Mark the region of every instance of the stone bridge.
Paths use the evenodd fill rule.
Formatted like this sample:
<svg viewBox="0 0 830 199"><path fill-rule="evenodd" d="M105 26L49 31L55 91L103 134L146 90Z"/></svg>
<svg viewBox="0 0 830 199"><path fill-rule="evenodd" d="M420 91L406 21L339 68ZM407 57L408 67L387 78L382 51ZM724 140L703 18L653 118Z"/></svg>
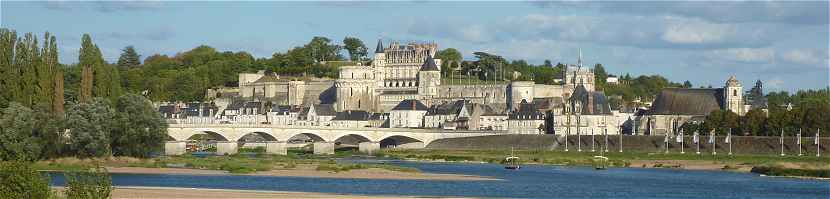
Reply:
<svg viewBox="0 0 830 199"><path fill-rule="evenodd" d="M169 140L165 146L165 155L180 155L186 153L186 142L193 136L197 134L209 134L216 139L217 155L236 154L241 137L251 134L256 134L268 140L264 143L267 153L274 154L287 154L287 142L293 137L300 135L305 135L313 140L313 150L315 154L333 154L337 143L349 141L356 143L360 151L366 153L371 153L383 147L418 148L426 147L430 143L438 139L492 135L505 134L505 131L466 131L431 129L383 128L352 128L309 126L281 126L258 124L170 124L168 130Z"/></svg>

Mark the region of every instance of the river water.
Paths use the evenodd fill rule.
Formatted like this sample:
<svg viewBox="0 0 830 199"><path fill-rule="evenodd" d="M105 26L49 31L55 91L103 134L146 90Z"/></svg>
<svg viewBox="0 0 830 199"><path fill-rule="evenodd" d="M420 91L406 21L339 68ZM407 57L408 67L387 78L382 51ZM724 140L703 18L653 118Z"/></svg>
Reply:
<svg viewBox="0 0 830 199"><path fill-rule="evenodd" d="M381 180L255 176L223 175L177 175L155 174L112 174L114 186L139 186L259 190L282 191L315 192L346 194L379 195L438 196L486 197L509 198L784 198L788 199L805 198L830 198L830 181L784 178L762 177L756 174L718 171L695 171L668 169L634 168L614 168L598 171L588 167L569 167L528 165L517 171L503 169L503 165L491 164L444 163L429 163L392 161L391 164L418 168L425 172L487 176L502 179L498 181L441 181L419 180ZM64 182L63 176L53 174L52 184L62 186Z"/></svg>

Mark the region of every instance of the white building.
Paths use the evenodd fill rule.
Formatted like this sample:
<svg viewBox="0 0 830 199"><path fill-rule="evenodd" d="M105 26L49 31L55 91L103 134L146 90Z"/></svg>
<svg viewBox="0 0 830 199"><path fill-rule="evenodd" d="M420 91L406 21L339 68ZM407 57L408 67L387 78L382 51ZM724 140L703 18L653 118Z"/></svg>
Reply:
<svg viewBox="0 0 830 199"><path fill-rule="evenodd" d="M395 128L417 128L424 127L424 117L427 112L427 108L424 104L417 100L412 100L408 99L402 101L390 111L390 115L389 117L390 123L390 127Z"/></svg>

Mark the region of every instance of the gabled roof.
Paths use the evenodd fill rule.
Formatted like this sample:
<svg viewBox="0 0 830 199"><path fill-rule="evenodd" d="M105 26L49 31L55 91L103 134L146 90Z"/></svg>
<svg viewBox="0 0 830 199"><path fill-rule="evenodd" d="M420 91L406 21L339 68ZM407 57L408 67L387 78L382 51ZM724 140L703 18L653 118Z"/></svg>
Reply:
<svg viewBox="0 0 830 199"><path fill-rule="evenodd" d="M228 105L228 107L224 110L237 110L241 109L244 105L245 104L244 101L235 101Z"/></svg>
<svg viewBox="0 0 830 199"><path fill-rule="evenodd" d="M437 66L432 56L431 55L427 55L429 56L425 59L425 61L420 70L421 71L440 71L440 70Z"/></svg>
<svg viewBox="0 0 830 199"><path fill-rule="evenodd" d="M282 80L278 77L273 75L265 75L263 76L257 80L252 83L254 83L274 82L284 81L286 80Z"/></svg>
<svg viewBox="0 0 830 199"><path fill-rule="evenodd" d="M719 88L715 89L673 88L664 88L654 101L651 108L647 114L650 115L706 115L715 110L722 110L724 106L723 97L723 89Z"/></svg>
<svg viewBox="0 0 830 199"><path fill-rule="evenodd" d="M427 111L428 109L424 104L417 100L411 99L407 99L402 101L396 106L392 109L390 110L395 111Z"/></svg>
<svg viewBox="0 0 830 199"><path fill-rule="evenodd" d="M349 110L350 111L338 112L336 115L333 119L334 120L339 120L358 121L368 121L370 117L369 113L365 111Z"/></svg>
<svg viewBox="0 0 830 199"><path fill-rule="evenodd" d="M595 92L587 91L584 86L580 84L571 96L569 102L571 106L574 106L577 101L580 105L580 114L585 115L608 115L612 114L609 103L606 96L601 92Z"/></svg>
<svg viewBox="0 0 830 199"><path fill-rule="evenodd" d="M446 103L438 105L434 105L428 109L428 111L427 115L457 115L464 105L465 101L463 100L457 100L457 101L450 103Z"/></svg>

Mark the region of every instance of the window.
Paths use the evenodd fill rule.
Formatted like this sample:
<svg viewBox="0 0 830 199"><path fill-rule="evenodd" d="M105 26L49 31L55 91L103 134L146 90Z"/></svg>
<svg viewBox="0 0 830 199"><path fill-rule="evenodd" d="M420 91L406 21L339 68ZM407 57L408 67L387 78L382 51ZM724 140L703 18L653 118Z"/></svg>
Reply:
<svg viewBox="0 0 830 199"><path fill-rule="evenodd" d="M733 96L737 96L737 90L733 90Z"/></svg>

